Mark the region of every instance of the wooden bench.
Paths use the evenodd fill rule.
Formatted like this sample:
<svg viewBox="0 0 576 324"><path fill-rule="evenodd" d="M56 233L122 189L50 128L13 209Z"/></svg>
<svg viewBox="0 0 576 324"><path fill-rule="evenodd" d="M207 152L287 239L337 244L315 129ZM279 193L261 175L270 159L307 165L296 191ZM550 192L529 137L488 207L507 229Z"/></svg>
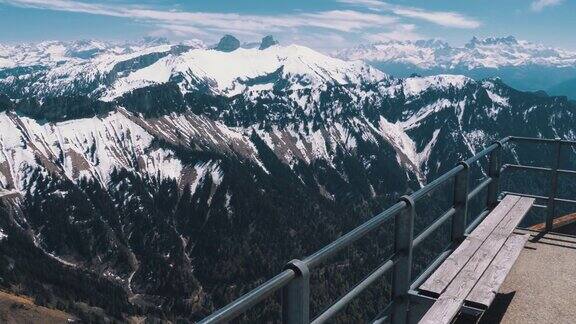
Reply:
<svg viewBox="0 0 576 324"><path fill-rule="evenodd" d="M437 298L434 303L421 319L419 323L450 323L456 316L464 305L486 310L494 299L499 288L518 257L529 235L518 235L512 233L522 219L528 212L534 203L534 199L511 195L507 195L498 205L454 251L424 283L418 289L422 295Z"/></svg>

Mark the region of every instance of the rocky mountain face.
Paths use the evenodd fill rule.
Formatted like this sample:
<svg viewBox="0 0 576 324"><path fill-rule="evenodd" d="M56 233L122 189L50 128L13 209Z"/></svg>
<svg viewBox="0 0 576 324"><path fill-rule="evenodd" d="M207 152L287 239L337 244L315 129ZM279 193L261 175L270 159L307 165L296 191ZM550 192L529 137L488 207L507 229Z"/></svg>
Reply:
<svg viewBox="0 0 576 324"><path fill-rule="evenodd" d="M478 81L457 74L394 79L367 65L328 57L305 47L273 45L265 38L260 48L237 48L229 52L182 44L155 44L127 53L107 49L85 58L51 58L45 53L34 63L7 57L16 64L0 70L0 197L0 285L6 289L19 290L88 320L106 318L121 321L131 316L190 321L200 319L276 273L287 260L309 254L396 200L401 195L418 188L492 141L508 134L576 139L571 123L576 106L567 99L517 91L497 79ZM342 268L354 262L376 265L389 250L374 248L389 238L385 228L378 238L356 248L333 265L324 267L321 275L331 279L333 287L315 284L313 310L323 309L334 294L365 275L357 270L341 276ZM260 308L259 318L273 318L278 306L274 299ZM357 312L341 320L360 320ZM362 308L378 309L375 300Z"/></svg>
<svg viewBox="0 0 576 324"><path fill-rule="evenodd" d="M239 48L240 46L240 42L238 39L231 35L225 35L220 41L216 47L215 48L216 50L224 52L231 52Z"/></svg>
<svg viewBox="0 0 576 324"><path fill-rule="evenodd" d="M260 50L263 50L268 48L269 47L280 44L279 43L279 42L274 39L273 36L269 35L263 38L259 47Z"/></svg>
<svg viewBox="0 0 576 324"><path fill-rule="evenodd" d="M548 90L555 94L559 94L555 89L562 82L576 78L576 52L559 49L516 39L511 36L506 37L479 39L475 37L463 47L454 47L441 40L393 41L383 42L360 46L338 52L335 56L349 60L363 60L388 73L401 77L405 77L415 73L422 75L433 75L442 73L461 74L479 80L492 77L500 77L508 84L516 88L529 91ZM573 91L564 91L560 94L574 98Z"/></svg>

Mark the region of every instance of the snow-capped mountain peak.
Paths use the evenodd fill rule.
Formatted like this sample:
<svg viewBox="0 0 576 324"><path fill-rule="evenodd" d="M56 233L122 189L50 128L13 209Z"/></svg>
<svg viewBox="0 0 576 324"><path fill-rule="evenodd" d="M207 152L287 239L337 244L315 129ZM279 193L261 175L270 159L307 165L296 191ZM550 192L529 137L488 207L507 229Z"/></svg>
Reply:
<svg viewBox="0 0 576 324"><path fill-rule="evenodd" d="M517 39L513 36L501 37L491 37L482 39L478 39L475 35L464 47L471 48L478 45L502 45L511 46L518 45L519 43Z"/></svg>

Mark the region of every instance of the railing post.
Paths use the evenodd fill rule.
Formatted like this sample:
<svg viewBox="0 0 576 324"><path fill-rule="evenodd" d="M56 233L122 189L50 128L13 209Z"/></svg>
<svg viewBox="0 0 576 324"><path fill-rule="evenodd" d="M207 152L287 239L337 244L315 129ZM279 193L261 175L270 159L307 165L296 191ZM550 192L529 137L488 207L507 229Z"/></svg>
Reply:
<svg viewBox="0 0 576 324"><path fill-rule="evenodd" d="M285 287L283 288L282 295L282 324L309 324L309 302L310 288L309 284L310 278L310 274L308 266L302 261L296 259L289 262L285 267L285 269L291 269L296 273L296 277Z"/></svg>
<svg viewBox="0 0 576 324"><path fill-rule="evenodd" d="M502 149L503 145L501 141L494 142L499 146L491 152L489 158L488 176L492 179L491 183L488 185L487 194L487 205L488 209L493 209L498 203L498 195L499 191L501 162Z"/></svg>
<svg viewBox="0 0 576 324"><path fill-rule="evenodd" d="M464 239L466 230L468 209L469 179L469 171L470 167L468 163L463 161L458 164L461 165L465 168L457 174L455 178L454 189L454 207L456 211L452 218L452 227L451 236L452 242L459 243Z"/></svg>
<svg viewBox="0 0 576 324"><path fill-rule="evenodd" d="M553 162L551 173L551 185L549 197L547 206L548 214L546 220L546 231L551 231L553 228L553 222L555 215L555 201L557 192L558 178L558 170L560 165L560 161L561 147L562 144L559 138L556 138L556 146L555 159Z"/></svg>
<svg viewBox="0 0 576 324"><path fill-rule="evenodd" d="M412 260L413 232L415 213L416 213L414 200L408 196L404 196L399 199L405 202L408 206L395 216L394 235L394 252L397 259L394 265L393 270L392 297L393 304L392 315L392 324L406 324L408 319L409 303L409 297L408 292L410 288L411 280Z"/></svg>

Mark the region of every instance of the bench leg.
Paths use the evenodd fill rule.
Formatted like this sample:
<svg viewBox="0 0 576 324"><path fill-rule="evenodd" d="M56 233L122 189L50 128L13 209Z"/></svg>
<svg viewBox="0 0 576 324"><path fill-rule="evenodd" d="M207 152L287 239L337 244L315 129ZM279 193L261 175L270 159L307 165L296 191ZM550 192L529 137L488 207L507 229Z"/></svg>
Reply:
<svg viewBox="0 0 576 324"><path fill-rule="evenodd" d="M417 324L425 314L436 301L437 299L432 297L426 296L421 294L416 291L410 291L409 295L410 299L410 308L409 312L408 323L413 324ZM461 313L479 319L485 310L463 305L461 309Z"/></svg>
<svg viewBox="0 0 576 324"><path fill-rule="evenodd" d="M434 298L421 295L416 292L410 292L410 306L408 322L410 324L416 324L424 315L436 300Z"/></svg>

